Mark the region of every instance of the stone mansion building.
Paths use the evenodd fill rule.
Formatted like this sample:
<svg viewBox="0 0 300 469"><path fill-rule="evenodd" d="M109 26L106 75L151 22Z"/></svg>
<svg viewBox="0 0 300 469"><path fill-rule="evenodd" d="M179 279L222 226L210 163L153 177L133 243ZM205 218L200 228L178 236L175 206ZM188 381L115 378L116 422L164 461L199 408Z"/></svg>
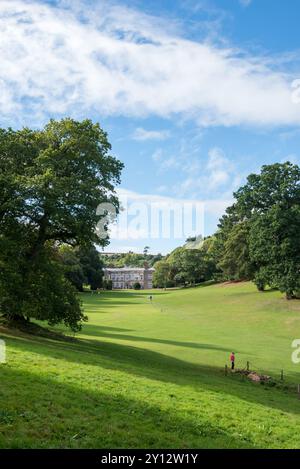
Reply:
<svg viewBox="0 0 300 469"><path fill-rule="evenodd" d="M140 283L142 289L152 289L152 281L153 273L155 269L146 267L145 268L127 267L120 268L104 268L104 275L106 279L110 279L112 282L112 289L128 289L133 288L134 283Z"/></svg>

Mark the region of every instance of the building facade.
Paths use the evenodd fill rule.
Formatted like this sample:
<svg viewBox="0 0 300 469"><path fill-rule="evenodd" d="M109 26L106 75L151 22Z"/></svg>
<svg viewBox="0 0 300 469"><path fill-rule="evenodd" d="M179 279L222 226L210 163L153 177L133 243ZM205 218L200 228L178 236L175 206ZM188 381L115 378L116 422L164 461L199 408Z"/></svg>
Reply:
<svg viewBox="0 0 300 469"><path fill-rule="evenodd" d="M152 282L154 268L144 268L126 267L121 268L104 268L104 275L106 279L110 279L112 282L112 289L132 289L135 283L140 283L142 289L151 289L153 285Z"/></svg>

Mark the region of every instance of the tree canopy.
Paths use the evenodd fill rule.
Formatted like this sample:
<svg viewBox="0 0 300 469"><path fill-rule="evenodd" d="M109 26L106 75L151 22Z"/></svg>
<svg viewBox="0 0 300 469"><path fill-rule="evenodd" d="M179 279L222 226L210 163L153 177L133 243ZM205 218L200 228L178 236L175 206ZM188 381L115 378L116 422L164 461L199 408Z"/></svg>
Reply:
<svg viewBox="0 0 300 469"><path fill-rule="evenodd" d="M98 204L110 204L118 211L119 205L114 186L120 182L122 163L109 154L111 149L106 134L99 125L87 120L80 122L68 118L60 121L51 120L42 130L33 130L26 128L20 130L0 129L0 264L1 268L0 283L0 312L9 317L21 318L25 316L40 319L47 319L51 324L63 321L74 329L78 328L84 317L72 286L63 274L57 253L57 249L60 244L68 244L74 246L91 246L93 242L103 246L107 244L107 236L99 237L96 231L97 223L105 216L97 213Z"/></svg>
<svg viewBox="0 0 300 469"><path fill-rule="evenodd" d="M218 235L223 253L220 258L219 265L227 276L239 279L253 279L261 291L267 285L278 288L291 298L299 291L300 281L300 168L296 165L289 162L263 166L260 174L252 174L248 176L246 184L234 193L235 203L227 209L226 214L220 221Z"/></svg>
<svg viewBox="0 0 300 469"><path fill-rule="evenodd" d="M262 166L260 174L250 174L245 184L234 193L234 203L226 209L226 213L220 218L217 233L199 242L196 249L190 249L191 244L198 238L189 238L187 244L174 250L163 262L155 264L156 272L154 278L158 285L175 284L191 284L211 279L218 280L254 280L259 290L264 290L266 286L277 288L286 294L287 298L299 297L300 287L300 167L288 162Z"/></svg>

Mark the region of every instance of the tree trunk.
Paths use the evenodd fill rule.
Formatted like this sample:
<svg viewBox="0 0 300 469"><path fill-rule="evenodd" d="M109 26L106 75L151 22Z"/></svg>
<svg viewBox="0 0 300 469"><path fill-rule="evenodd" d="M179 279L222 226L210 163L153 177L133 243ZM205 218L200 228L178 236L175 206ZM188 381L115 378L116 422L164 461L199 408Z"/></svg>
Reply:
<svg viewBox="0 0 300 469"><path fill-rule="evenodd" d="M289 300L293 299L294 297L294 296L292 291L286 291L286 299Z"/></svg>
<svg viewBox="0 0 300 469"><path fill-rule="evenodd" d="M4 317L10 322L28 322L28 319L24 317L21 313L4 313L3 316Z"/></svg>

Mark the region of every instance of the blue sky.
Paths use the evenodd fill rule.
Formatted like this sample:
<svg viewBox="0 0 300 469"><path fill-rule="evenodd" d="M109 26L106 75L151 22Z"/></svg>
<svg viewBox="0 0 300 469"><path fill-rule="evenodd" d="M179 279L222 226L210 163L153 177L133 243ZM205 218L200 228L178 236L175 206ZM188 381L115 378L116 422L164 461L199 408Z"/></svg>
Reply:
<svg viewBox="0 0 300 469"><path fill-rule="evenodd" d="M215 231L218 219L232 199L232 192L243 183L250 172L257 172L262 165L289 160L299 164L300 96L300 37L299 32L300 4L299 0L130 0L119 2L96 0L48 1L2 0L0 4L1 43L0 48L0 118L2 127L41 126L51 117L91 118L99 122L108 132L113 154L126 163L119 194L138 210L139 204L169 205L194 201L204 204L204 222L201 231L205 236ZM142 217L132 209L130 221L134 229L112 240L108 250L138 251L148 244L153 252L167 252L184 241L184 236L150 236L149 229L137 230Z"/></svg>

